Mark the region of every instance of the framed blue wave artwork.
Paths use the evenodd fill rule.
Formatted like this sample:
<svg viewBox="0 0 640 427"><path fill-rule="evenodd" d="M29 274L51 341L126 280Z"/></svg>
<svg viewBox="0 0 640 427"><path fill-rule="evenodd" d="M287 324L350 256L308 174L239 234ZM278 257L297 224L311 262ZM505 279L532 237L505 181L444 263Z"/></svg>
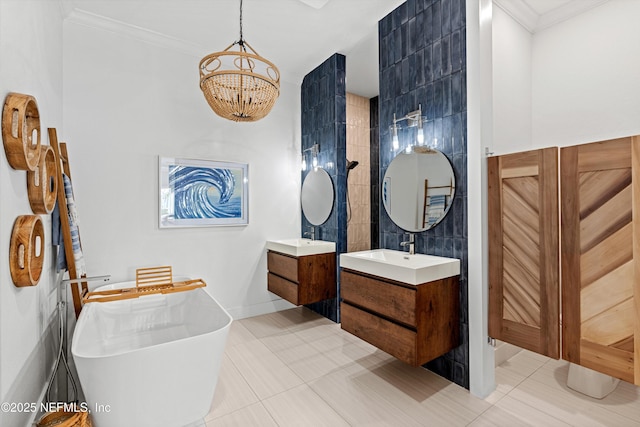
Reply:
<svg viewBox="0 0 640 427"><path fill-rule="evenodd" d="M159 157L160 198L159 219L159 228L211 226L235 226L248 224L248 164L239 163L192 159L186 159Z"/></svg>

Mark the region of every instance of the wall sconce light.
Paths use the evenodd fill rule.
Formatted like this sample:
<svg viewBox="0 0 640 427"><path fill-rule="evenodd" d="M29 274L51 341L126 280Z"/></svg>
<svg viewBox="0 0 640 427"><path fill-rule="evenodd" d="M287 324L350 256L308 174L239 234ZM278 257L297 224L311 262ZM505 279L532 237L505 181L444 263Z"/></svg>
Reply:
<svg viewBox="0 0 640 427"><path fill-rule="evenodd" d="M302 163L301 167L302 171L307 171L306 152L311 152L312 160L311 159L312 166L315 170L318 166L318 156L320 148L319 149L319 144L316 143L312 146L302 151Z"/></svg>
<svg viewBox="0 0 640 427"><path fill-rule="evenodd" d="M394 115L393 124L391 128L392 132L392 148L395 152L399 147L398 130L399 126L397 124L396 114L394 112Z"/></svg>
<svg viewBox="0 0 640 427"><path fill-rule="evenodd" d="M406 120L406 128L417 127L416 136L416 144L420 146L424 145L424 134L423 123L426 119L426 117L422 116L421 104L419 104L418 110L413 111L402 117L396 119L396 115L394 112L393 123L390 129L392 134L392 150L395 151L399 148L398 130L403 129L398 123ZM410 152L412 148L409 148L412 144L409 143L408 152Z"/></svg>

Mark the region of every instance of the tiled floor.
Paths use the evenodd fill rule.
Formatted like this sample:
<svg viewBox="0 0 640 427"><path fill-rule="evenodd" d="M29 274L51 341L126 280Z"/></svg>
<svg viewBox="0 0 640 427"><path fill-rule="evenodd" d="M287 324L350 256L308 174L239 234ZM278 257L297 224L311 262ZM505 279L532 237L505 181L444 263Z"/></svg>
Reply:
<svg viewBox="0 0 640 427"><path fill-rule="evenodd" d="M551 360L524 350L496 369L497 390L485 400L471 396L468 391L422 368L412 368L340 329L338 325L304 308L296 308L262 316L235 321L231 329L212 408L205 421L207 427L230 426L448 426L640 426L640 388L621 382L615 392L602 400L589 398L566 388L568 366L566 362Z"/></svg>

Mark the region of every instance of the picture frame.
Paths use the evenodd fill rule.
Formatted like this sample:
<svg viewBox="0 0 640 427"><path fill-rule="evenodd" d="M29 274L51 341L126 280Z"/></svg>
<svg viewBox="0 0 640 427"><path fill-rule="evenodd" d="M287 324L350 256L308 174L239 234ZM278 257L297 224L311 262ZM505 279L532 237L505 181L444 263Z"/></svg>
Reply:
<svg viewBox="0 0 640 427"><path fill-rule="evenodd" d="M159 157L159 228L189 227L238 226L248 225L248 164L234 162L166 157Z"/></svg>

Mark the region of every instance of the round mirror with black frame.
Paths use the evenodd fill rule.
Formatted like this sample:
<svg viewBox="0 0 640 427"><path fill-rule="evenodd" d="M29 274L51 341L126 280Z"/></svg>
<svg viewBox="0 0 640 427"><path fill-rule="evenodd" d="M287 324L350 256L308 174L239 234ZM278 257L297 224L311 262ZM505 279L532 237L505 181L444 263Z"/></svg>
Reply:
<svg viewBox="0 0 640 427"><path fill-rule="evenodd" d="M331 178L325 170L319 167L315 167L306 176L302 185L301 194L301 200L302 210L305 217L312 225L320 225L327 221L332 211L334 200L334 190Z"/></svg>
<svg viewBox="0 0 640 427"><path fill-rule="evenodd" d="M408 153L404 151L397 155L391 162L385 173L381 187L383 204L387 213L392 221L399 227L408 232L422 232L435 226L445 217L451 207L455 192L455 176L451 164L446 156L438 150L422 146L416 146Z"/></svg>

